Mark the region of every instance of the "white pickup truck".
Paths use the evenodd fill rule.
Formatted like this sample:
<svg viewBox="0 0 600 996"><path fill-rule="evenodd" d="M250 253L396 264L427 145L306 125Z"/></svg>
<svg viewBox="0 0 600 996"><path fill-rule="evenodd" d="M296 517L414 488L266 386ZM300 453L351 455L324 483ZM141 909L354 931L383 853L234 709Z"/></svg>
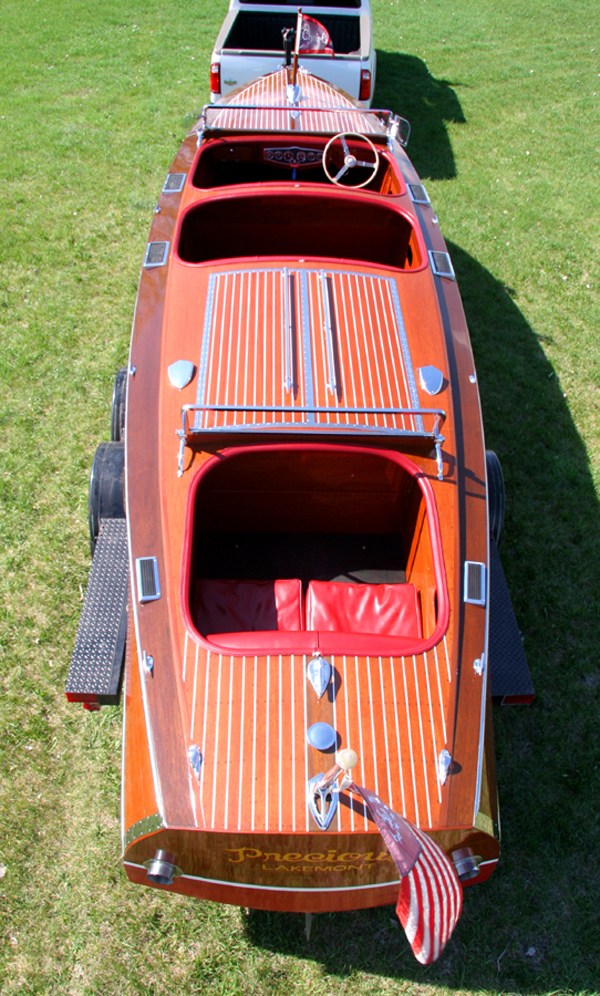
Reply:
<svg viewBox="0 0 600 996"><path fill-rule="evenodd" d="M224 95L258 77L276 71L284 62L283 29L296 27L298 0L231 0L230 8L218 35L212 55L210 77L211 101L216 102ZM328 30L335 55L318 54L300 55L300 62L309 72L342 89L363 107L370 107L375 83L376 57L373 43L371 10L369 0L306 0L301 5L304 13L317 20Z"/></svg>

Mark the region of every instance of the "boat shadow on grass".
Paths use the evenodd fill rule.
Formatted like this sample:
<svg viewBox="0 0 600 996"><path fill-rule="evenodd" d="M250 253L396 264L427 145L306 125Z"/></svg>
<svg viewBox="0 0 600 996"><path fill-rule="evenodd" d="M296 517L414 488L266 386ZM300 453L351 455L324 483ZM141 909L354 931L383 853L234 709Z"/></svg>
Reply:
<svg viewBox="0 0 600 996"><path fill-rule="evenodd" d="M600 974L598 897L600 884L600 837L598 806L600 669L597 651L600 580L600 513L586 453L555 375L542 349L542 336L534 332L520 312L514 294L458 246L450 245L471 332L483 405L487 446L499 453L506 479L507 511L501 555L536 689L536 699L530 707L499 707L494 710L502 831L502 855L497 869L488 883L465 889L462 918L441 960L425 970L414 961L393 907L315 916L310 943L305 943L302 915L251 911L244 920L249 940L261 948L315 960L329 976L345 978L358 972L443 986L452 989L497 989L536 994L555 990L595 991Z"/></svg>
<svg viewBox="0 0 600 996"><path fill-rule="evenodd" d="M446 127L446 123L467 123L454 87L458 84L435 78L422 60L412 55L377 50L377 75L373 106L392 110L408 120L411 124L410 157L421 179L453 179L456 175L456 166L450 138Z"/></svg>

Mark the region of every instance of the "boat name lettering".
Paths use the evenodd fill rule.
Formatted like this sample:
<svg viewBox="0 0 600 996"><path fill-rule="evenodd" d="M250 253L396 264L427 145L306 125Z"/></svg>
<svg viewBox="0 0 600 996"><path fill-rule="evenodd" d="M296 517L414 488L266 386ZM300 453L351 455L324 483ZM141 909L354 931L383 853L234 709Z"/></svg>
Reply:
<svg viewBox="0 0 600 996"><path fill-rule="evenodd" d="M358 864L336 864L286 865L282 864L275 866L263 864L262 869L266 872L278 873L281 872L288 873L295 872L307 874L318 872L329 873L346 873L360 871L372 866L364 863Z"/></svg>
<svg viewBox="0 0 600 996"><path fill-rule="evenodd" d="M357 852L347 852L340 854L334 849L327 852L311 852L305 855L295 852L283 854L276 852L265 852L255 848L244 847L237 849L223 849L232 856L228 859L230 863L241 863L249 859L261 859L266 862L270 859L276 862L305 862L312 864L319 862L325 862L329 864L347 864L359 861L370 863L392 860L387 851L361 853Z"/></svg>

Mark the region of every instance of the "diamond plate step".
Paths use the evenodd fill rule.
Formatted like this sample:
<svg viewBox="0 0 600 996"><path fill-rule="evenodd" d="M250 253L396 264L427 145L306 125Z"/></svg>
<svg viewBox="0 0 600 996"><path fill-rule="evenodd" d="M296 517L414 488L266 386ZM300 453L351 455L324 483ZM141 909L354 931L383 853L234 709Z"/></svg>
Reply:
<svg viewBox="0 0 600 996"><path fill-rule="evenodd" d="M101 705L118 705L123 667L127 624L128 559L126 519L101 519L100 527L66 686L66 697L70 701Z"/></svg>
<svg viewBox="0 0 600 996"><path fill-rule="evenodd" d="M518 626L496 543L490 538L490 608L488 649L492 700L504 704L529 704L534 696L534 689Z"/></svg>

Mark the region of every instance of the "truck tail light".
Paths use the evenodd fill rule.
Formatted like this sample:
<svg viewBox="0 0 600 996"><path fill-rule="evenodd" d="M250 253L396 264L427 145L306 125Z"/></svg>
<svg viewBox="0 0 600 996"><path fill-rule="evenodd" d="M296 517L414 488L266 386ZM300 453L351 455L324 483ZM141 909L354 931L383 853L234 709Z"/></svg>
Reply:
<svg viewBox="0 0 600 996"><path fill-rule="evenodd" d="M370 99L371 93L371 72L368 70L361 70L361 77L359 99L361 101L366 101Z"/></svg>
<svg viewBox="0 0 600 996"><path fill-rule="evenodd" d="M220 75L220 62L215 62L211 64L210 73L210 92L216 94L220 94L221 90Z"/></svg>

